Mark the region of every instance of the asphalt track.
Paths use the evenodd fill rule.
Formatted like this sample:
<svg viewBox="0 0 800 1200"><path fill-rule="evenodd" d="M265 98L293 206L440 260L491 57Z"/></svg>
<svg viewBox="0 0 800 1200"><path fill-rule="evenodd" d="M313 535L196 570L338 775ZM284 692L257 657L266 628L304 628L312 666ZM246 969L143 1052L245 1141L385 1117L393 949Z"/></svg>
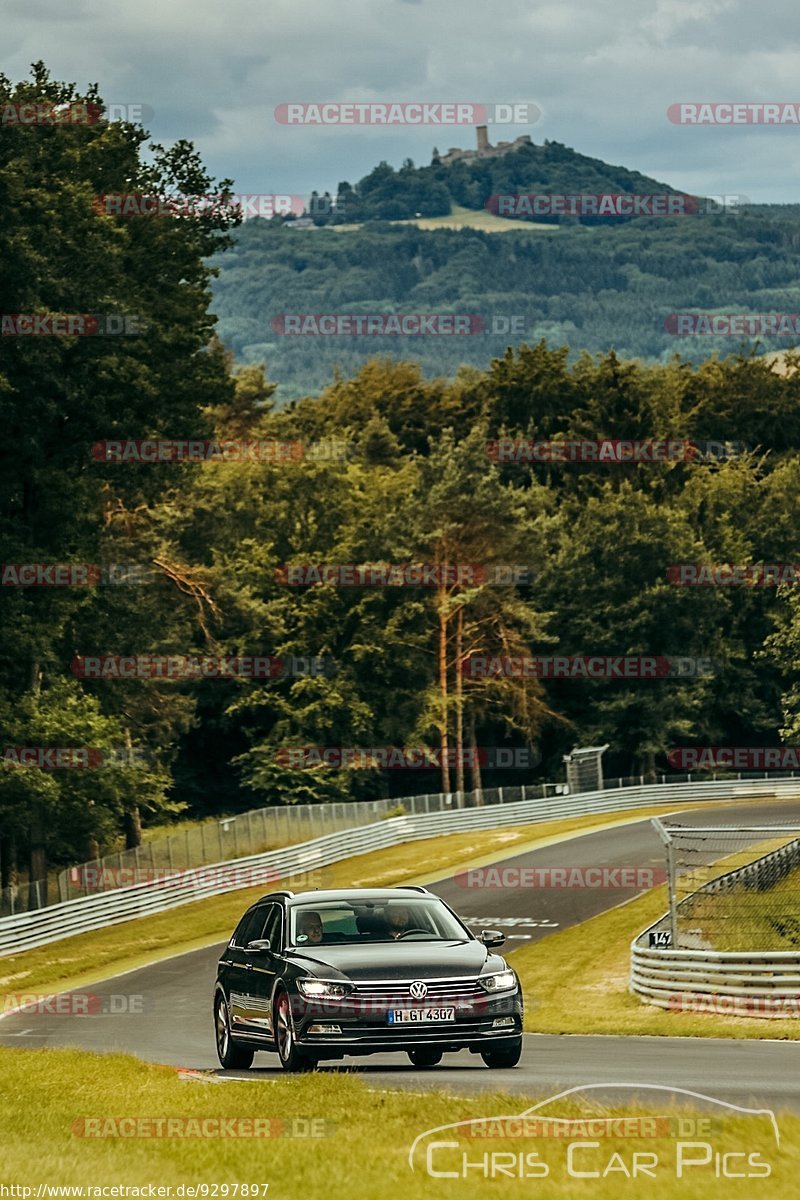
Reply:
<svg viewBox="0 0 800 1200"><path fill-rule="evenodd" d="M620 1095L612 1085L660 1084L711 1095L734 1104L759 1104L800 1111L800 1042L676 1038L528 1035L520 1067L512 1071L487 1071L479 1057L464 1052L446 1056L441 1067L432 1071L413 1070L404 1055L383 1054L323 1065L324 1072L353 1071L375 1088L440 1089L473 1092L505 1090L528 1095L550 1094L567 1087L601 1084L608 1099ZM211 996L220 944L143 967L91 987L90 1013L13 1012L0 1021L0 1046L36 1048L70 1046L96 1051L122 1051L181 1068L218 1071L211 1019ZM474 929L499 927L507 936L510 950L618 905L640 891L642 887L516 888L468 886L482 881L464 876L430 881L431 889L446 899ZM664 869L663 849L648 819L608 830L585 834L502 861L500 868L626 867ZM774 824L800 822L800 801L705 805L699 809L673 811L684 824ZM239 1074L254 1081L273 1081L283 1075L274 1054L258 1053L253 1070ZM776 1040L783 1022L774 1021Z"/></svg>

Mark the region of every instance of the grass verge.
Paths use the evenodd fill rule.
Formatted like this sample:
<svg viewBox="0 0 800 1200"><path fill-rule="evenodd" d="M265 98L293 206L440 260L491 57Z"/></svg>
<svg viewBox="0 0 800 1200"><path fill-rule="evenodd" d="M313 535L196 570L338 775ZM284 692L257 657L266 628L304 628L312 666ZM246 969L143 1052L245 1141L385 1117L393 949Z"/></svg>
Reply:
<svg viewBox="0 0 800 1200"><path fill-rule="evenodd" d="M646 1004L628 991L631 940L668 910L667 887L661 887L574 927L556 932L507 956L519 974L530 1003L526 1016L526 1028L531 1032L551 1033L723 1037L748 1039L771 1038L797 1040L800 1036L800 1022L797 1018L737 1017L706 1012L670 1011Z"/></svg>
<svg viewBox="0 0 800 1200"><path fill-rule="evenodd" d="M722 1178L712 1152L706 1165L685 1168L683 1178L677 1178L678 1156L705 1157L697 1143L706 1141L715 1153L736 1153L730 1171L769 1170L770 1178L759 1178L755 1189L762 1198L797 1195L795 1181L800 1163L800 1117L779 1115L780 1149L769 1118L715 1110L714 1132L700 1138L676 1136L675 1119L704 1119L668 1102L606 1106L589 1099L558 1101L542 1111L562 1117L667 1115L654 1136L595 1136L577 1126L570 1137L513 1136L513 1128L493 1126L489 1138L448 1131L425 1138L409 1165L409 1150L418 1134L457 1122L520 1114L535 1100L494 1092L475 1097L371 1091L357 1076L335 1073L245 1081L183 1080L173 1069L145 1064L125 1055L95 1055L72 1050L4 1050L0 1051L0 1137L3 1146L1 1183L33 1188L40 1184L86 1187L170 1187L208 1185L207 1196L234 1196L233 1185L270 1185L254 1193L260 1198L303 1197L312 1200L344 1194L351 1200L372 1200L398 1194L409 1200L435 1195L448 1200L482 1194L552 1198L566 1195L606 1200L624 1193L634 1154L645 1155L650 1174L637 1176L636 1193L671 1198L751 1197L755 1187L749 1178ZM247 1131L247 1124L219 1126L220 1118L243 1122L258 1118L273 1137L231 1136L231 1130ZM431 1152L432 1170L456 1172L456 1178L432 1178L426 1169L426 1148L436 1139L457 1143ZM569 1171L568 1142L587 1142L575 1152L573 1171L597 1171L597 1178L575 1178ZM182 1124L160 1127L173 1135L153 1137L154 1120L172 1117ZM527 1177L514 1179L520 1160ZM324 1136L296 1136L313 1131Z"/></svg>
<svg viewBox="0 0 800 1200"><path fill-rule="evenodd" d="M450 214L441 216L392 220L391 225L413 225L423 230L456 229L470 228L493 233L531 231L557 233L559 228L557 225L524 221L501 217L486 210L474 210L453 204ZM368 222L342 224L330 227L339 232L349 232L370 227Z"/></svg>

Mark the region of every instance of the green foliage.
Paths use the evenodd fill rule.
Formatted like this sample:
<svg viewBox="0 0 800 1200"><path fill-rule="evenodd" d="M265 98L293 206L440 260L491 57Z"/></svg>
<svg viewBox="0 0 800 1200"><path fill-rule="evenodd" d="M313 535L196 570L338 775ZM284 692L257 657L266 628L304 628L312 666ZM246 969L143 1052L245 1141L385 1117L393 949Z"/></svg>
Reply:
<svg viewBox="0 0 800 1200"><path fill-rule="evenodd" d="M787 229L797 214L633 223L613 229L563 228L550 239L373 227L357 236L329 229L302 235L254 220L243 227L216 287L222 341L209 314L212 260L229 238L224 217L123 219L98 212L91 198L115 191L214 191L190 144L145 150L148 135L131 124L60 128L11 127L0 140L0 280L8 312L141 312L151 323L139 338L3 338L0 342L0 405L9 453L0 485L0 532L3 563L134 563L146 572L144 583L117 586L1 589L5 637L0 648L0 720L4 746L84 746L141 750L142 762L126 769L46 771L5 760L0 771L0 883L6 885L16 859L67 861L182 810L203 816L263 804L395 797L453 786L440 772L298 766L287 752L300 747L467 746L535 749L542 759L540 778L561 777L563 754L577 744L609 742L608 774L653 774L675 744L771 744L800 735L800 602L789 588L677 588L666 574L674 562L790 562L797 557L800 472L800 375L749 355L684 362L663 341L663 315L696 304L701 280L719 302L796 310L797 249ZM529 312L537 335L514 350L503 337L450 338L399 346L271 337L268 321L277 311ZM499 438L734 440L748 450L729 461L612 464L496 463L486 445ZM698 679L565 681L460 676L463 657L550 655L661 655L713 659L715 673ZM78 656L153 654L323 659L333 670L222 680L77 680L69 666ZM122 465L91 460L91 444L114 436L297 440L310 450L303 460ZM461 579L433 587L286 586L285 564L389 564L524 566L530 577L508 587ZM514 191L537 181L575 190L573 153L552 143L545 152L449 169L456 202L479 204L477 186ZM382 165L358 191L381 214L391 199L438 205L445 167L397 173ZM37 66L30 84L0 83L0 100L73 100L76 94ZM582 186L605 191L644 187L642 180L585 159ZM466 787L531 782L532 772L488 771L466 775ZM344 448L339 458L310 453L325 443Z"/></svg>
<svg viewBox="0 0 800 1200"><path fill-rule="evenodd" d="M738 351L740 339L721 336L676 337L664 327L668 314L691 312L800 312L798 215L791 206L768 207L733 213L675 217L639 217L609 226L566 225L554 231L491 233L472 229L425 231L412 226L368 225L356 231L337 231L336 227L296 232L258 219L246 222L238 232L234 251L213 260L221 272L213 287L219 334L240 360L267 361L279 386L275 398L282 403L324 388L335 371L351 377L375 354L419 362L427 377L454 377L464 364L480 367L512 345L544 341L551 350L568 345L573 359L583 350L604 353L613 346L621 356L666 363L677 353L698 365L711 354ZM483 331L463 336L342 336L280 335L273 330L271 321L282 313L436 313L479 314L484 320ZM728 396L719 415L723 427L735 426L738 396ZM785 349L786 337L763 338L762 349ZM556 178L540 190L564 191Z"/></svg>

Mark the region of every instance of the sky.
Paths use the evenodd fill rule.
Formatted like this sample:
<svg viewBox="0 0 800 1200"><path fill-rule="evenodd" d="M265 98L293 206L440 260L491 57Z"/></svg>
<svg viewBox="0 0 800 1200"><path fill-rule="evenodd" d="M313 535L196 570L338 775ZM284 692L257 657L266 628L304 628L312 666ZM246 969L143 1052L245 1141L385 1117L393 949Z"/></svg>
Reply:
<svg viewBox="0 0 800 1200"><path fill-rule="evenodd" d="M542 113L538 120L490 128L491 141L529 134L535 143L554 139L592 157L633 168L691 194L743 196L754 202L800 202L800 125L684 125L668 120L669 105L691 102L799 103L800 16L791 0L690 0L503 0L218 0L139 0L131 5L97 0L4 0L0 70L13 81L27 77L31 61L42 59L55 77L84 86L96 81L107 104L142 106L153 140L167 144L183 137L193 142L214 178L233 177L236 192L307 194L361 179L378 161L429 163L433 147L474 146L472 126L392 125L286 125L275 118L280 104L355 101L430 103L534 104Z"/></svg>

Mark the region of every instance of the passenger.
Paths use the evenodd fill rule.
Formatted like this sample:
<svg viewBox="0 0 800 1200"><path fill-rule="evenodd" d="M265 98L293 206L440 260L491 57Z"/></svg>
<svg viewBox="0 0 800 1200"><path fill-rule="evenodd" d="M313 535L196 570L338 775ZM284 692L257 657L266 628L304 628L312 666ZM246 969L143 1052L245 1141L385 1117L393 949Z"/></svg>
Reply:
<svg viewBox="0 0 800 1200"><path fill-rule="evenodd" d="M396 939L403 933L411 927L411 918L409 909L404 906L391 906L386 909L386 918L388 926L388 931L391 938Z"/></svg>

